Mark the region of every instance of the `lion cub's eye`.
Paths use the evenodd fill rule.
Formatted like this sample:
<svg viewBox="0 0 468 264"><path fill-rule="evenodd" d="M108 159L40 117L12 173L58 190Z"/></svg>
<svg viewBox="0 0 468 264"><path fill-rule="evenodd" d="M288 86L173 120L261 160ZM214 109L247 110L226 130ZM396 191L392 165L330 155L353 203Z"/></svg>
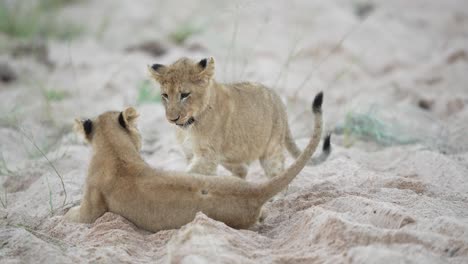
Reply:
<svg viewBox="0 0 468 264"><path fill-rule="evenodd" d="M185 99L190 95L190 91L189 93L181 93L181 100Z"/></svg>
<svg viewBox="0 0 468 264"><path fill-rule="evenodd" d="M161 95L164 99L168 99L168 95L165 93L161 94Z"/></svg>

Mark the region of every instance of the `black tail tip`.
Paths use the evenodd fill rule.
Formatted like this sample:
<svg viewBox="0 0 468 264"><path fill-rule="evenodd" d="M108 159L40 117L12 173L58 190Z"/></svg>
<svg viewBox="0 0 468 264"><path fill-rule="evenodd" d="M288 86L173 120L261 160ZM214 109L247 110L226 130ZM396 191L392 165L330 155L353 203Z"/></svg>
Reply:
<svg viewBox="0 0 468 264"><path fill-rule="evenodd" d="M323 96L323 92L319 92L315 97L313 102L312 109L314 113L321 113L322 108Z"/></svg>
<svg viewBox="0 0 468 264"><path fill-rule="evenodd" d="M161 64L154 64L150 67L155 71L159 71L157 70L159 69L164 66Z"/></svg>
<svg viewBox="0 0 468 264"><path fill-rule="evenodd" d="M331 151L331 133L328 133L325 138L323 144L323 152L330 153Z"/></svg>

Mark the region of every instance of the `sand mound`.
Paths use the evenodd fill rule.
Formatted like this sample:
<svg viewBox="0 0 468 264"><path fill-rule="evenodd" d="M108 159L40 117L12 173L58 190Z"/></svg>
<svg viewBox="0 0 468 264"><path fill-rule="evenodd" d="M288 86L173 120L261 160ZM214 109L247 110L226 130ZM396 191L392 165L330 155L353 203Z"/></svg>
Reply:
<svg viewBox="0 0 468 264"><path fill-rule="evenodd" d="M371 263L400 262L463 263L468 257L468 214L466 193L451 191L438 194L432 190L443 187L431 184L444 175L447 171L433 171L430 179L415 175L399 176L403 166L381 172L355 161L332 156L330 161L313 169L313 173L304 172L293 183L286 195L266 205L267 218L249 230L235 230L200 213L192 222L178 230L161 231L155 234L141 230L125 219L113 213L107 213L91 225L66 223L61 215L50 217L41 200L41 192L33 192L44 187L40 184L34 184L25 192L31 194L27 205L12 201L13 206L25 207L30 210L8 209L4 218L8 225L0 234L2 243L1 250L4 260L19 259L26 262L53 262L72 263L77 261L134 262L216 263L327 262ZM442 167L449 163L458 164L449 157L431 160L436 153L422 150L412 155L414 160L405 162L419 163L421 168ZM375 154L384 156L397 151L391 148ZM35 224L35 228L14 224L19 222ZM350 164L341 169L338 164ZM456 188L468 188L465 183ZM361 158L365 158L368 154L363 152ZM457 174L449 174L455 180ZM26 198L24 193L20 199Z"/></svg>

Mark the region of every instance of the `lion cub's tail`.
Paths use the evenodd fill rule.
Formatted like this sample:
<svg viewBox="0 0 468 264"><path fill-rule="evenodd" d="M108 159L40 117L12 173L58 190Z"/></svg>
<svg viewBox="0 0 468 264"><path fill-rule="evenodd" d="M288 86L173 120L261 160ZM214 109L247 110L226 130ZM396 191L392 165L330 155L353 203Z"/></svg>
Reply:
<svg viewBox="0 0 468 264"><path fill-rule="evenodd" d="M314 165L319 164L323 162L327 159L331 152L331 145L330 143L331 139L331 135L332 134L328 133L324 140L322 149L322 153L317 157L312 158L308 163L309 164ZM288 126L287 133L285 139L285 141L286 147L289 153L296 159L300 156L301 152L301 151L296 144L293 138L290 130Z"/></svg>
<svg viewBox="0 0 468 264"><path fill-rule="evenodd" d="M286 187L290 183L309 161L316 149L319 144L321 138L322 130L322 111L323 93L321 92L315 96L312 107L315 119L315 123L314 132L308 144L304 150L297 158L292 165L291 165L281 174L262 184L260 188L263 202L268 200Z"/></svg>

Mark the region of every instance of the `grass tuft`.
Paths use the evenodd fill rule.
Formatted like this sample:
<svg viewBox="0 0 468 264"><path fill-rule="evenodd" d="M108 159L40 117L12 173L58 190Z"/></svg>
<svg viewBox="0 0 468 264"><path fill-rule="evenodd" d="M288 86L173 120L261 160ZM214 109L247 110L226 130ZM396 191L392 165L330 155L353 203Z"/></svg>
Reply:
<svg viewBox="0 0 468 264"><path fill-rule="evenodd" d="M368 141L372 141L380 145L387 146L401 144L409 144L417 142L417 140L406 135L402 131L396 124L390 124L379 118L374 113L374 111L370 111L365 113L348 112L343 125L336 128L334 132L344 134L345 146L348 147L352 146L355 140L358 139Z"/></svg>
<svg viewBox="0 0 468 264"><path fill-rule="evenodd" d="M59 90L51 89L45 89L44 91L44 95L47 101L51 102L54 101L61 101L70 95L67 92Z"/></svg>
<svg viewBox="0 0 468 264"><path fill-rule="evenodd" d="M10 36L23 39L46 38L54 38L63 40L72 38L78 35L82 32L82 27L58 18L57 10L65 4L72 1L70 0L40 0L36 3L29 1L16 1L0 0L0 31Z"/></svg>
<svg viewBox="0 0 468 264"><path fill-rule="evenodd" d="M10 169L9 169L6 161L4 157L3 152L0 152L0 175L15 175L16 173ZM3 195L3 199L0 195L0 203L2 206L2 207L6 209L8 205L8 201L7 192L6 188L4 186Z"/></svg>
<svg viewBox="0 0 468 264"><path fill-rule="evenodd" d="M21 109L19 107L15 107L11 109L2 109L0 110L2 114L0 114L0 127L16 128L18 121L18 116L22 115L23 114Z"/></svg>
<svg viewBox="0 0 468 264"><path fill-rule="evenodd" d="M187 22L185 23L179 24L175 30L171 33L170 33L168 37L172 41L176 44L180 45L184 44L187 39L192 36L201 32L202 28L198 26L193 25L193 23Z"/></svg>
<svg viewBox="0 0 468 264"><path fill-rule="evenodd" d="M150 81L146 80L142 81L138 84L138 91L137 104L139 105L147 103L159 103L161 102L161 98L160 94L155 91Z"/></svg>

